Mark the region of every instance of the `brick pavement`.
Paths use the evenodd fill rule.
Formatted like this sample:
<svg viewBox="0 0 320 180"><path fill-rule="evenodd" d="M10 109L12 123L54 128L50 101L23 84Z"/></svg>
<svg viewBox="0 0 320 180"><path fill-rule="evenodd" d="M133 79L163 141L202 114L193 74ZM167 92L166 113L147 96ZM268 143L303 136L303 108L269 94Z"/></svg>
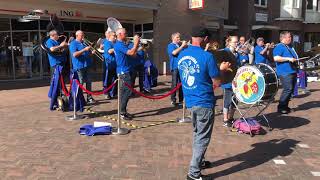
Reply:
<svg viewBox="0 0 320 180"><path fill-rule="evenodd" d="M64 120L64 116L72 114L55 111L51 112L47 109L49 105L47 96L48 86L35 88L0 91L0 125L1 129L0 138L0 179L109 179L116 180L133 179L137 180L168 179L185 179L191 155L191 124L167 123L140 129L132 130L130 134L123 136L104 136L88 137L77 135L78 128L83 124L99 121L115 122L104 117L116 117L116 110L117 104L115 100L104 100L102 96L96 98L99 103L89 108L97 113L83 112L91 117L85 120L69 122ZM218 114L216 118L212 141L207 152L206 159L212 161L212 167L203 172L217 179L302 179L320 179L320 177L315 177L320 170L320 123L318 117L320 108L320 83L310 83L309 88L313 93L308 96L304 96L293 100L296 111L287 116L279 117L275 112L276 104L272 104L267 111L268 116L272 121L273 131L253 137L232 132L222 126L222 116ZM131 123L140 126L171 120L181 116L182 112L181 108L171 108L169 99L153 101L139 97L135 97L129 100L129 111L137 116ZM167 92L170 88L168 81L171 77L160 77L160 86L156 88L156 93ZM273 160L284 160L285 165L275 164ZM97 82L93 85L96 90L101 89L101 83ZM219 99L217 109L221 108L221 99ZM221 95L220 89L216 95Z"/></svg>

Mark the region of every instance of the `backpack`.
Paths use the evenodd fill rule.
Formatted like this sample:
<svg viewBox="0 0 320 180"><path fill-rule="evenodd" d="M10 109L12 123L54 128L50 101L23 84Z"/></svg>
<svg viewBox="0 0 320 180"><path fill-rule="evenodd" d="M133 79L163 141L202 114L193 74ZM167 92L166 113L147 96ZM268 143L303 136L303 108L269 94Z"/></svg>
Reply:
<svg viewBox="0 0 320 180"><path fill-rule="evenodd" d="M237 119L233 124L233 127L237 129L238 131L239 132L249 134L251 131L251 133L256 135L260 133L261 127L260 123L255 120L256 119L251 118L247 118L247 124L246 122L242 117L241 119Z"/></svg>

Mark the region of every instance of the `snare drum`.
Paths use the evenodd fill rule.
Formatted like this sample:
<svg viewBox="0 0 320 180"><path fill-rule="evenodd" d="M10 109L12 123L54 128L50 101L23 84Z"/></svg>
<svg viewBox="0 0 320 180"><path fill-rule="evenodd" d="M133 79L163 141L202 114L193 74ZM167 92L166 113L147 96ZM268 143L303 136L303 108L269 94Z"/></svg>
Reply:
<svg viewBox="0 0 320 180"><path fill-rule="evenodd" d="M260 101L265 100L269 100L273 98L276 94L278 90L278 79L276 73L268 64L260 64L243 66L239 68L234 79L232 83L232 88L234 93L239 101L246 104L254 104Z"/></svg>

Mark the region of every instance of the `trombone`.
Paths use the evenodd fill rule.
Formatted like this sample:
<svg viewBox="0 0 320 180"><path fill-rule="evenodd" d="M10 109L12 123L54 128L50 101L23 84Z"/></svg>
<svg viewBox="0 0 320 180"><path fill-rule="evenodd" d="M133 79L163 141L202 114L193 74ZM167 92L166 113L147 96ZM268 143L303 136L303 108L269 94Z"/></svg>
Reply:
<svg viewBox="0 0 320 180"><path fill-rule="evenodd" d="M93 51L95 51L94 55L96 55L96 57L102 61L104 61L104 57L100 52L99 50L94 47L93 46L94 43L93 43L88 40L84 38L83 39L83 44L86 46L90 46L90 50Z"/></svg>

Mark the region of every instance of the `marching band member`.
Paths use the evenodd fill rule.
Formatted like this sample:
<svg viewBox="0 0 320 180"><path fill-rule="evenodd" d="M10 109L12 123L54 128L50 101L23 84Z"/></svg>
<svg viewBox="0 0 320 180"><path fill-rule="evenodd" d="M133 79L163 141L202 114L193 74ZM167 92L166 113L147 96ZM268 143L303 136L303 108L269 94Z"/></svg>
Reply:
<svg viewBox="0 0 320 180"><path fill-rule="evenodd" d="M83 43L84 35L83 31L79 30L77 31L76 32L76 39L71 42L69 48L72 59L73 71L77 72L78 76L79 76L79 80L81 84L86 83L86 90L87 88L90 92L92 88L92 84L89 73L89 67L91 66L92 62L91 54L95 54L95 50L90 52L90 46L86 47ZM93 95L87 94L87 102L92 103L96 102L95 101L92 96Z"/></svg>
<svg viewBox="0 0 320 180"><path fill-rule="evenodd" d="M201 27L194 27L192 31L192 45L180 52L177 60L177 66L179 70L186 106L191 112L193 128L193 152L189 170L187 177L188 180L201 180L201 169L204 168L207 163L205 163L204 158L206 150L210 142L211 138L214 121L214 116L215 98L213 88L213 84L218 84L217 79L219 76L219 69L215 60L212 54L203 50L204 47L208 39L209 33L208 29ZM220 69L224 71L229 68L230 64L225 62L220 64Z"/></svg>
<svg viewBox="0 0 320 180"><path fill-rule="evenodd" d="M226 40L226 48L223 50L229 52L235 57L229 60L230 64L231 62L231 67L232 71L225 72L227 73L221 77L224 79L228 79L227 81L223 81L221 85L221 87L223 90L223 126L227 127L231 127L232 126L233 116L235 111L235 107L232 102L233 91L232 88L232 79L234 78L237 68L240 64L239 58L239 54L236 51L237 46L238 42L238 37L236 36L229 36Z"/></svg>
<svg viewBox="0 0 320 180"><path fill-rule="evenodd" d="M264 43L264 39L262 37L258 37L260 38L257 38L256 42L257 44L254 50L255 54L255 59L254 64L262 63L267 64L268 62L267 57L269 53L270 44L268 43L266 44Z"/></svg>
<svg viewBox="0 0 320 180"><path fill-rule="evenodd" d="M114 44L116 41L116 33L112 31L106 31L106 38L103 42L104 54L105 63L105 67L106 71L105 71L104 88L106 88L110 86L117 78L116 68L117 66L114 51ZM106 93L106 99L110 99L114 97L117 92L117 87L115 86L112 90Z"/></svg>
<svg viewBox="0 0 320 180"><path fill-rule="evenodd" d="M182 82L181 81L179 76L179 72L177 66L177 58L179 54L183 49L187 47L187 43L186 41L182 41L182 43L180 47L179 44L181 42L180 38L180 34L181 33L177 32L171 35L172 42L167 46L167 51L170 61L170 66L172 77L172 85L171 87L172 89L176 87L178 83ZM171 105L176 106L176 92L174 92L171 96ZM180 104L183 100L183 93L182 88L179 88L179 102Z"/></svg>
<svg viewBox="0 0 320 180"><path fill-rule="evenodd" d="M129 61L129 56L136 56L139 44L140 38L136 35L133 40L133 48L129 49L127 44L126 43L127 37L126 30L123 28L119 28L116 33L117 37L117 41L114 45L114 49L117 65L117 73L120 79L124 81L125 83L130 84L131 84L130 70ZM120 108L120 115L123 120L130 120L134 117L133 116L127 112L127 105L131 94L131 90L122 83L121 82L122 85L120 91L121 91Z"/></svg>
<svg viewBox="0 0 320 180"><path fill-rule="evenodd" d="M249 63L249 56L250 50L247 44L246 43L245 45L246 41L244 36L241 36L239 39L239 44L237 48L236 49L236 50L239 54L239 59L241 64L240 64L241 66Z"/></svg>
<svg viewBox="0 0 320 180"><path fill-rule="evenodd" d="M49 33L50 38L46 41L46 45L49 49L51 51L48 53L48 58L50 66L51 82L50 89L48 94L51 99L50 106L50 110L54 110L57 105L57 99L60 94L64 95L61 91L60 79L59 79L61 72L62 74L64 64L66 63L66 53L64 52L60 55L54 55L50 52L54 52L59 51L67 47L67 42L64 41L60 43L58 42L59 38L58 34L56 30L51 30Z"/></svg>
<svg viewBox="0 0 320 180"><path fill-rule="evenodd" d="M280 43L274 48L273 52L274 60L276 63L276 72L280 79L283 89L282 94L281 94L278 106L278 112L282 114L286 114L290 113L291 110L288 105L291 97L294 91L294 88L297 81L297 68L294 63L296 63L298 57L294 49L291 44L292 42L292 36L290 32L286 31L280 33Z"/></svg>
<svg viewBox="0 0 320 180"><path fill-rule="evenodd" d="M46 41L46 45L50 50L51 52L55 52L67 47L68 46L67 42L64 41L60 43L58 42L59 38L58 34L56 30L51 30L49 33L50 38ZM63 53L63 55L57 56L50 53L48 53L48 61L49 59L51 78L52 76L56 66L59 65L63 66L66 61L66 53Z"/></svg>

